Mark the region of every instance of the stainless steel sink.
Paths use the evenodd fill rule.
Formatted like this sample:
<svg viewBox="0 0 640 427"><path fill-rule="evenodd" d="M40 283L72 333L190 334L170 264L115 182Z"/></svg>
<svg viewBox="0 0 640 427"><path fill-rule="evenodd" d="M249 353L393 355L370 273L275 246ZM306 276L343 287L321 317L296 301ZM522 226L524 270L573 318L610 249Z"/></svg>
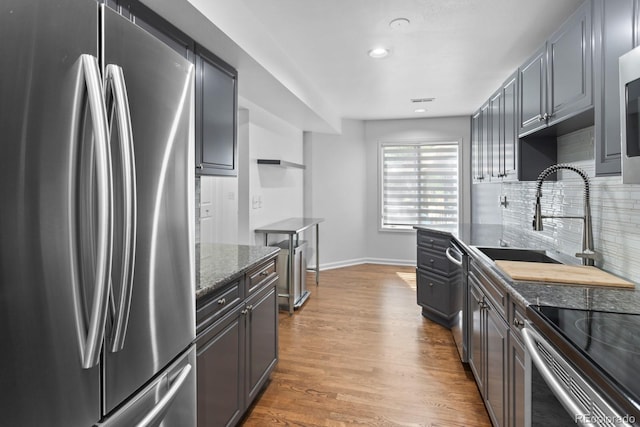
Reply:
<svg viewBox="0 0 640 427"><path fill-rule="evenodd" d="M560 264L563 263L549 256L547 252L543 250L525 249L502 247L474 247L493 261L499 260L532 262L545 263L553 263Z"/></svg>

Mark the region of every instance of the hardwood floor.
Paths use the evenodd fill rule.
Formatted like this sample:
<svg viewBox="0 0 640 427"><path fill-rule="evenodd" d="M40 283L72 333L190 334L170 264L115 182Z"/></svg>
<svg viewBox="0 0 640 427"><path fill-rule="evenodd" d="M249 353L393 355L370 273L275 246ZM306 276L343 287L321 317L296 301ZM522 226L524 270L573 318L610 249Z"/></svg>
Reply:
<svg viewBox="0 0 640 427"><path fill-rule="evenodd" d="M279 326L280 360L267 387L244 419L243 426L295 425L300 426L492 426L471 373L465 370L459 359L450 331L422 317L416 304L414 267L363 265L321 272L321 284L317 288L310 274L308 280L311 297L293 316L281 312Z"/></svg>

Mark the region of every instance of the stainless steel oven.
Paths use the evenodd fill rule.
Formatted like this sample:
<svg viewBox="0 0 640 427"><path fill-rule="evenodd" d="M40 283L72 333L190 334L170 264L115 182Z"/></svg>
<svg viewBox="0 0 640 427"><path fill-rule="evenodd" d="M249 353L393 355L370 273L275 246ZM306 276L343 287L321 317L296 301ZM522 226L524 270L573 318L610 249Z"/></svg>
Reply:
<svg viewBox="0 0 640 427"><path fill-rule="evenodd" d="M638 356L637 339L619 339L633 336L636 332L620 333L633 323L640 321L640 317L624 314L531 305L528 309L529 320L523 329L526 352L525 426L568 426L573 425L613 427L638 425L640 408L637 398Z"/></svg>
<svg viewBox="0 0 640 427"><path fill-rule="evenodd" d="M623 183L640 183L640 46L619 57L620 97L621 137L622 169Z"/></svg>

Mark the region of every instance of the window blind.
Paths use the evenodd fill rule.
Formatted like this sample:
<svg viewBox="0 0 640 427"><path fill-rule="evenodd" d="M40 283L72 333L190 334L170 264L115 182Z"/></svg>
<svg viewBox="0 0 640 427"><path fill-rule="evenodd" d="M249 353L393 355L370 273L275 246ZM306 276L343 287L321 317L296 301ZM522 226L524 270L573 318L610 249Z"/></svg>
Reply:
<svg viewBox="0 0 640 427"><path fill-rule="evenodd" d="M434 226L441 229L456 229L458 224L458 174L458 142L441 142L439 143L416 143L412 144L392 143L381 144L382 208L381 222L384 229L410 228L415 225Z"/></svg>

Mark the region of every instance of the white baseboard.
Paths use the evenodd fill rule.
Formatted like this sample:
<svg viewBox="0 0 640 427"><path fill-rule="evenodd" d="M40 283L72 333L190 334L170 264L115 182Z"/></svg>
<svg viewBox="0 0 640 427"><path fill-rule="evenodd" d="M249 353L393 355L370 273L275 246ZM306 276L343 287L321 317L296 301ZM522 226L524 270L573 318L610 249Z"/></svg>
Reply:
<svg viewBox="0 0 640 427"><path fill-rule="evenodd" d="M397 265L400 266L416 266L416 261L414 260L384 259L386 258L360 258L356 259L320 264L320 270L328 270L358 265L367 264Z"/></svg>

